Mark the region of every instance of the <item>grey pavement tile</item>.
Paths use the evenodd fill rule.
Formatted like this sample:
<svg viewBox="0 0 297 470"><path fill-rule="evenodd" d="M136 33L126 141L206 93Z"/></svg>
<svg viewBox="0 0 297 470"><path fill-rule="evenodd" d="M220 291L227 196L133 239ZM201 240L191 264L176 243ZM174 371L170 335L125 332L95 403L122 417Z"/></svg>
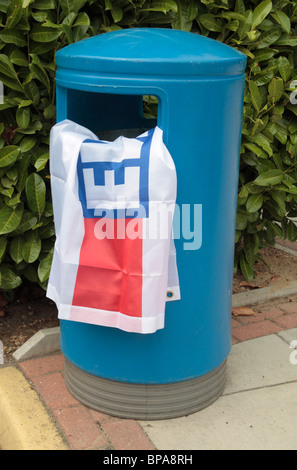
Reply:
<svg viewBox="0 0 297 470"><path fill-rule="evenodd" d="M292 329L279 332L278 335L281 338L288 344L289 344L293 341L297 341L297 328Z"/></svg>
<svg viewBox="0 0 297 470"><path fill-rule="evenodd" d="M157 449L164 450L290 450L296 450L297 444L296 422L297 418L297 382L286 384L238 393L222 397L209 407L192 415L185 417L162 421L140 422L143 428Z"/></svg>
<svg viewBox="0 0 297 470"><path fill-rule="evenodd" d="M263 387L290 382L297 380L297 366L292 365L290 361L290 355L292 351L287 343L275 334L266 336L247 341L233 345L232 349L227 362L227 379L224 394L228 394Z"/></svg>

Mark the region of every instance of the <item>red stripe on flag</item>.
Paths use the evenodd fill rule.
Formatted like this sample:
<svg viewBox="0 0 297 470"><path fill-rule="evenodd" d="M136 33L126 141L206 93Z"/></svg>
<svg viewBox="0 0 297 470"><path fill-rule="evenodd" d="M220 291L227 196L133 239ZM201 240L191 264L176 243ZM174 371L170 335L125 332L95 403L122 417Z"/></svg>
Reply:
<svg viewBox="0 0 297 470"><path fill-rule="evenodd" d="M79 265L77 275L72 304L78 306L120 312L127 315L141 317L142 313L142 241L141 236L131 239L127 237L127 226L132 220L134 225L136 219L110 219L84 218L85 232L80 253ZM98 233L98 224L105 222L109 224L109 236L114 234L114 238L97 239L94 233ZM142 234L142 219L137 219L137 231L138 235ZM117 237L118 226L121 239Z"/></svg>

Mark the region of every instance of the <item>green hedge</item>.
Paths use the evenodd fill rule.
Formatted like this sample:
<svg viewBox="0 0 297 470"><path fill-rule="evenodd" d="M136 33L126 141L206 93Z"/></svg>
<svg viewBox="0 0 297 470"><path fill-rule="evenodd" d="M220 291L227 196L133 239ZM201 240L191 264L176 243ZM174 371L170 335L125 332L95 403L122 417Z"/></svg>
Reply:
<svg viewBox="0 0 297 470"><path fill-rule="evenodd" d="M197 2L193 0L180 1L134 0L0 0L0 79L4 85L5 98L0 111L0 290L9 291L16 288L26 279L45 288L49 274L55 237L49 180L48 161L49 130L55 122L55 52L66 45L90 36L121 28L134 27L167 27L196 32L223 42L244 52L248 58L246 80L236 236L235 270L238 266L248 279L253 278L253 266L259 256L259 248L274 243L275 236L297 240L297 228L289 218L297 216L297 107L292 81L297 78L296 68L297 58L297 6L295 1L204 0Z"/></svg>

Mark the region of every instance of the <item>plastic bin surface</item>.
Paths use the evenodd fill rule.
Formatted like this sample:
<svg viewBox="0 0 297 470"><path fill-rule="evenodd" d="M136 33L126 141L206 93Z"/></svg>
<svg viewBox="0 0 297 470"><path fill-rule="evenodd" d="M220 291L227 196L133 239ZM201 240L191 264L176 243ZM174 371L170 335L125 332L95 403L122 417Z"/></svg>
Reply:
<svg viewBox="0 0 297 470"><path fill-rule="evenodd" d="M116 381L143 384L165 384L187 380L205 375L219 366L227 359L231 348L231 315L233 264L237 194L246 57L231 47L200 35L176 30L138 28L105 33L65 47L56 54L57 68L57 122L67 118L98 132L114 129L141 129L155 125L155 121L144 118L141 111L142 95L155 95L159 103L157 124L164 132L164 141L175 162L177 174L177 232L175 238L181 295L181 300L166 303L165 328L152 334L128 333L117 329L62 320L60 324L60 339L62 352L74 365L91 374Z"/></svg>

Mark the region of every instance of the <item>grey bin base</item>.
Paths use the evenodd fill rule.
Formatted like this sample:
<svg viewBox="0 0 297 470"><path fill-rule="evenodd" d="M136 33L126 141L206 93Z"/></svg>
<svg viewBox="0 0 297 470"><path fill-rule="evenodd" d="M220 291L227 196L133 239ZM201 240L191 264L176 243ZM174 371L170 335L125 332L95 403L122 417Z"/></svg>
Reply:
<svg viewBox="0 0 297 470"><path fill-rule="evenodd" d="M101 378L90 374L80 369L65 358L64 376L66 385L71 394L84 405L90 408L114 416L142 420L155 420L168 419L187 415L203 409L211 404L220 397L224 389L226 373L226 360L217 368L204 376L189 380L175 383L155 385L125 383Z"/></svg>

